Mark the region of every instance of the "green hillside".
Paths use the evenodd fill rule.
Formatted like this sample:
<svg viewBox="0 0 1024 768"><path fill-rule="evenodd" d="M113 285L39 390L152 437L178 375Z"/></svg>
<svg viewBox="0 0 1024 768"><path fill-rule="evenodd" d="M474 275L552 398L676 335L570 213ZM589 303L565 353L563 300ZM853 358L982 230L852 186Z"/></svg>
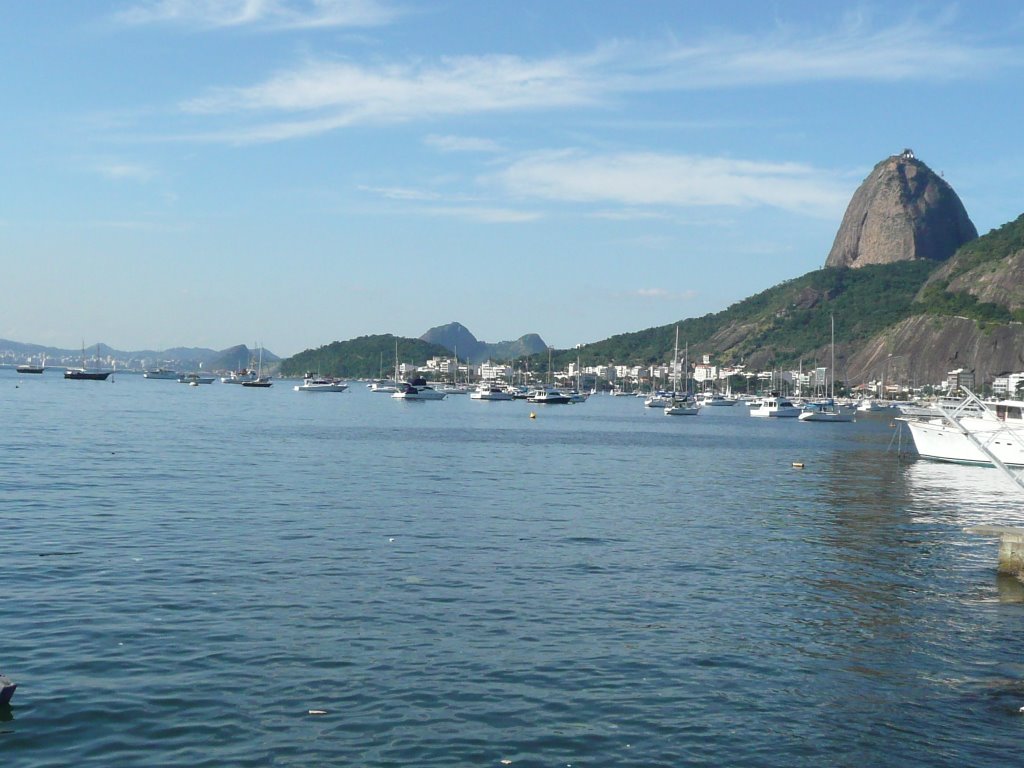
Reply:
<svg viewBox="0 0 1024 768"><path fill-rule="evenodd" d="M914 304L915 297L936 265L932 262L914 261L886 265L869 266L858 269L826 268L792 279L741 301L720 312L678 322L681 344L687 342L691 359L710 353L718 363L746 362L756 365L794 365L829 343L830 315L836 318L836 344L856 345L908 316L925 310ZM649 364L666 361L672 354L676 324L616 336L584 347L578 351L583 364L611 361L624 364ZM576 358L577 350L558 353L558 365Z"/></svg>
<svg viewBox="0 0 1024 768"><path fill-rule="evenodd" d="M342 342L336 341L316 349L305 350L281 362L280 373L284 376L302 376L306 371L345 378L377 378L383 369L383 376L389 378L394 374L396 339L398 343L399 362L423 365L431 357L451 357L451 353L443 347L416 339L397 337L390 334L365 336Z"/></svg>

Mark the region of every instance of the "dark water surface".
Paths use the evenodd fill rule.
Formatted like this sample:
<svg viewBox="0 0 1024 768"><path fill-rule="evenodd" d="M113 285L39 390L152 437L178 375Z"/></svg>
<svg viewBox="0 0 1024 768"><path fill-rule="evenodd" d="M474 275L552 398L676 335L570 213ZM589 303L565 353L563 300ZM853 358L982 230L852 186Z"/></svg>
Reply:
<svg viewBox="0 0 1024 768"><path fill-rule="evenodd" d="M355 386L347 394L297 394L283 381L266 391L217 384L198 387L119 374L114 383L64 382L59 371L22 378L0 371L0 669L20 683L11 708L0 712L0 761L9 766L497 766L960 766L1018 766L1024 739L1024 589L995 575L996 543L964 534L964 526L984 522L1021 524L1021 498L996 471L896 459L889 417L867 417L852 425L752 419L741 406L670 419L632 398L594 397L579 407L477 402L461 396L434 403L403 403Z"/></svg>

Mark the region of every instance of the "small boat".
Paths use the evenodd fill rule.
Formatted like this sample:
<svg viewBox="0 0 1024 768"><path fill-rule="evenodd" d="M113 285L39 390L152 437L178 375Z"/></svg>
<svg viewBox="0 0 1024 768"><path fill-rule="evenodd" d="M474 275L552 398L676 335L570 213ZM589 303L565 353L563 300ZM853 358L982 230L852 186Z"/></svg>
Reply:
<svg viewBox="0 0 1024 768"><path fill-rule="evenodd" d="M143 376L144 378L151 379L180 380L178 372L170 369L160 367L160 368L144 371Z"/></svg>
<svg viewBox="0 0 1024 768"><path fill-rule="evenodd" d="M240 382L243 387L260 388L268 388L273 385L270 376L266 376L262 375L262 365L263 347L259 344L259 351L258 368L255 377L249 380Z"/></svg>
<svg viewBox="0 0 1024 768"><path fill-rule="evenodd" d="M727 397L720 393L715 392L713 393L706 393L701 401L702 406L721 407L734 406L737 401L735 398Z"/></svg>
<svg viewBox="0 0 1024 768"><path fill-rule="evenodd" d="M792 418L798 418L803 410L786 398L777 396L770 396L762 398L758 407L751 407L749 412L750 416L757 417Z"/></svg>
<svg viewBox="0 0 1024 768"><path fill-rule="evenodd" d="M529 402L540 404L569 404L571 401L569 396L557 389L551 388L535 390L528 399Z"/></svg>
<svg viewBox="0 0 1024 768"><path fill-rule="evenodd" d="M665 408L670 406L675 398L675 392L661 390L652 393L644 399L644 403L645 407L660 408Z"/></svg>
<svg viewBox="0 0 1024 768"><path fill-rule="evenodd" d="M34 365L30 362L16 366L16 372L20 374L43 374L45 367L45 356L41 357L38 365Z"/></svg>
<svg viewBox="0 0 1024 768"><path fill-rule="evenodd" d="M475 390L470 393L469 397L474 400L491 401L510 401L514 400L513 395L506 389L496 384L486 383L481 383Z"/></svg>
<svg viewBox="0 0 1024 768"><path fill-rule="evenodd" d="M426 380L422 378L416 378L411 381L402 384L397 391L391 394L392 398L417 401L439 400L443 400L446 396L443 392L439 392L427 384Z"/></svg>
<svg viewBox="0 0 1024 768"><path fill-rule="evenodd" d="M83 342L82 351L82 368L66 368L64 375L64 379L77 380L85 380L98 381L105 380L114 372L111 370L104 370L88 369L86 365L85 347Z"/></svg>
<svg viewBox="0 0 1024 768"><path fill-rule="evenodd" d="M307 375L301 385L296 385L293 387L294 391L307 392L342 392L349 388L347 384L339 380L332 377L324 377Z"/></svg>
<svg viewBox="0 0 1024 768"><path fill-rule="evenodd" d="M367 385L371 392L380 393L392 394L399 391L399 384L393 381L379 380Z"/></svg>
<svg viewBox="0 0 1024 768"><path fill-rule="evenodd" d="M674 398L671 404L663 409L666 415L675 415L694 416L699 414L701 406L694 398L687 396Z"/></svg>
<svg viewBox="0 0 1024 768"><path fill-rule="evenodd" d="M807 403L798 417L799 421L822 422L855 422L856 409L851 406L838 405L831 397L823 400Z"/></svg>
<svg viewBox="0 0 1024 768"><path fill-rule="evenodd" d="M250 382L256 380L257 376L256 372L245 368L230 372L228 375L221 377L221 382L228 384L242 384L246 382Z"/></svg>
<svg viewBox="0 0 1024 768"><path fill-rule="evenodd" d="M198 384L211 384L215 381L215 376L207 376L194 372L178 375L176 380L180 383L200 385Z"/></svg>

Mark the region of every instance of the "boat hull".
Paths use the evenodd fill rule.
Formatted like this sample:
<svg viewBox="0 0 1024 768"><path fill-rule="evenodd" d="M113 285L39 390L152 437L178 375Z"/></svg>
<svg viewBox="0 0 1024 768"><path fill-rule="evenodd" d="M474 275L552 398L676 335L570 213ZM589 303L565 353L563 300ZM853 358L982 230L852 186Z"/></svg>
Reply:
<svg viewBox="0 0 1024 768"><path fill-rule="evenodd" d="M906 420L918 454L922 457L933 460L957 463L992 465L991 460L959 430L951 425L937 419L928 421ZM983 419L964 418L960 422L1004 464L1015 467L1024 467L1024 445L1000 423Z"/></svg>
<svg viewBox="0 0 1024 768"><path fill-rule="evenodd" d="M91 371L67 370L64 374L64 379L77 380L84 380L99 381L106 380L112 373L112 371Z"/></svg>

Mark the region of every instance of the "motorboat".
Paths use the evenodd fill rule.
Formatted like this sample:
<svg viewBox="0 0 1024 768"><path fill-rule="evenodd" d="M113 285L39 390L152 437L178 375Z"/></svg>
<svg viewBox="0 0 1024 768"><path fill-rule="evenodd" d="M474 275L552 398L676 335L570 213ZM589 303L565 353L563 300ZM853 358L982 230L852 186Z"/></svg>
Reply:
<svg viewBox="0 0 1024 768"><path fill-rule="evenodd" d="M399 391L399 384L393 381L378 380L367 385L371 392L392 394Z"/></svg>
<svg viewBox="0 0 1024 768"><path fill-rule="evenodd" d="M678 397L673 399L670 405L664 408L664 414L669 415L695 416L699 414L701 406L696 399L690 396Z"/></svg>
<svg viewBox="0 0 1024 768"><path fill-rule="evenodd" d="M649 394L644 401L645 407L660 408L670 407L675 397L675 392L660 390Z"/></svg>
<svg viewBox="0 0 1024 768"><path fill-rule="evenodd" d="M238 370L230 372L228 375L221 377L221 382L228 384L242 384L246 382L250 382L255 381L258 377L257 373L248 369L243 368Z"/></svg>
<svg viewBox="0 0 1024 768"><path fill-rule="evenodd" d="M838 404L831 398L806 403L798 417L800 421L827 422L855 422L856 410L853 406L846 406Z"/></svg>
<svg viewBox="0 0 1024 768"><path fill-rule="evenodd" d="M1006 466L1024 467L1024 400L1003 400L991 405L969 394L958 407L952 408L940 406L936 409L943 415L936 417L900 416L898 420L905 423L909 429L917 452L923 458L950 462L976 464L993 464L992 456Z"/></svg>
<svg viewBox="0 0 1024 768"><path fill-rule="evenodd" d="M573 390L565 393L569 398L569 402L575 404L584 403L588 398L590 393L580 392L577 390Z"/></svg>
<svg viewBox="0 0 1024 768"><path fill-rule="evenodd" d="M180 383L200 385L198 384L211 384L215 381L215 377L211 375L205 375L195 372L177 375L177 381Z"/></svg>
<svg viewBox="0 0 1024 768"><path fill-rule="evenodd" d="M769 396L761 399L759 406L750 408L749 414L754 417L795 418L799 417L802 409L786 398L778 396Z"/></svg>
<svg viewBox="0 0 1024 768"><path fill-rule="evenodd" d="M861 413L878 412L886 412L894 409L894 405L890 403L869 398L864 398L859 401L857 409Z"/></svg>
<svg viewBox="0 0 1024 768"><path fill-rule="evenodd" d="M514 400L513 394L503 387L490 383L481 383L477 388L470 393L469 397L474 400L493 401L510 401Z"/></svg>
<svg viewBox="0 0 1024 768"><path fill-rule="evenodd" d="M701 401L701 406L722 407L733 406L738 401L734 398L728 397L720 393L715 392L713 393L705 393Z"/></svg>
<svg viewBox="0 0 1024 768"><path fill-rule="evenodd" d="M45 368L45 364L34 365L30 363L17 365L15 369L18 374L42 374Z"/></svg>
<svg viewBox="0 0 1024 768"><path fill-rule="evenodd" d="M179 376L178 372L173 370L161 367L160 368L144 371L143 378L152 379L178 380Z"/></svg>
<svg viewBox="0 0 1024 768"><path fill-rule="evenodd" d="M449 383L437 388L437 391L442 392L447 395L457 395L470 394L472 390L465 386Z"/></svg>
<svg viewBox="0 0 1024 768"><path fill-rule="evenodd" d="M301 385L296 385L293 387L294 391L307 392L342 392L349 388L347 384L339 380L332 377L306 376Z"/></svg>
<svg viewBox="0 0 1024 768"><path fill-rule="evenodd" d="M548 387L542 389L534 390L528 398L529 402L540 404L569 404L571 401L568 395L555 388Z"/></svg>
<svg viewBox="0 0 1024 768"><path fill-rule="evenodd" d="M416 378L411 381L401 384L396 392L391 394L392 398L417 401L442 400L446 397L445 393L439 391L428 385L425 379L421 378Z"/></svg>

